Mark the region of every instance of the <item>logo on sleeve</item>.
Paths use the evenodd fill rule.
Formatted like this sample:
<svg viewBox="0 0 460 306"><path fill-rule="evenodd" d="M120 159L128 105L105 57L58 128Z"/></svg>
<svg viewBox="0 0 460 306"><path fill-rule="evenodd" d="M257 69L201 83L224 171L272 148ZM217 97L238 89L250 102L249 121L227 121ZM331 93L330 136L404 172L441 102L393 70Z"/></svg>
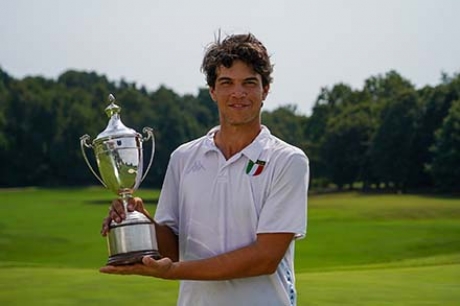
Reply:
<svg viewBox="0 0 460 306"><path fill-rule="evenodd" d="M246 170L246 174L247 174L251 176L256 176L260 174L263 170L266 163L266 161L257 160L256 162L249 160Z"/></svg>

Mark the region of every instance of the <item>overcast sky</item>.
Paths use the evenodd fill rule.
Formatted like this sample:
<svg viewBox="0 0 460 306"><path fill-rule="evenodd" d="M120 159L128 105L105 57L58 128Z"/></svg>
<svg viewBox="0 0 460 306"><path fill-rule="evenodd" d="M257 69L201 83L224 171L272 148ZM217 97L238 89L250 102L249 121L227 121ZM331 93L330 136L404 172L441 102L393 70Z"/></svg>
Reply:
<svg viewBox="0 0 460 306"><path fill-rule="evenodd" d="M213 40L219 29L228 34L252 32L266 45L275 65L274 80L265 107L271 111L280 105L295 104L300 112L308 115L321 88L343 82L359 90L367 78L395 70L418 87L439 84L441 73L460 73L460 0L450 0L237 0L229 1L207 0L184 1L172 0L73 0L0 0L0 67L15 78L40 75L55 79L66 70L93 71L105 75L112 81L118 81L122 78L153 91L163 84L179 94L196 94L199 87L205 87L204 77L199 70L205 47Z"/></svg>

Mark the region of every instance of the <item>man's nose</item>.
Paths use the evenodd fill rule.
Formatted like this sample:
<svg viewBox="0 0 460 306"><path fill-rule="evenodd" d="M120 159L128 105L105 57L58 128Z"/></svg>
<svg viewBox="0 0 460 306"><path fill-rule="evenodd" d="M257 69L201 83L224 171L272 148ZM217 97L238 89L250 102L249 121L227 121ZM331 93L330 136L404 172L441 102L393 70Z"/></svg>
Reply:
<svg viewBox="0 0 460 306"><path fill-rule="evenodd" d="M239 85L235 85L232 91L231 96L235 98L242 98L246 96L247 94L247 92L243 86Z"/></svg>

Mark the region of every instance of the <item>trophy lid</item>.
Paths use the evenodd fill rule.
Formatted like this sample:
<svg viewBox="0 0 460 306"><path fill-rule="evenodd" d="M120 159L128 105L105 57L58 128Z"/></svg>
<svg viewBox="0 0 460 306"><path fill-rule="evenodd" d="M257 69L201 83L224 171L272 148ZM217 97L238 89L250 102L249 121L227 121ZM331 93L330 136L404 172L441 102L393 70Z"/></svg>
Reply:
<svg viewBox="0 0 460 306"><path fill-rule="evenodd" d="M120 119L120 115L121 107L115 104L115 98L113 94L111 94L107 97L110 103L111 104L106 107L105 111L107 115L110 119L107 126L104 131L99 134L93 142L98 142L107 139L130 136L133 137L138 136L138 133L134 130L125 126Z"/></svg>

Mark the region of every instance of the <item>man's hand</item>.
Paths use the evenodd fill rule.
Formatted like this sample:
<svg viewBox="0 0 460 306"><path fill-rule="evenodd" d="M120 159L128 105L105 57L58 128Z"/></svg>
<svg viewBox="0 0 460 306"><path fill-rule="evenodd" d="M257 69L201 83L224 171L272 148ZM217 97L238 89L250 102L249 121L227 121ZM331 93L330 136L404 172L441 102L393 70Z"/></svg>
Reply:
<svg viewBox="0 0 460 306"><path fill-rule="evenodd" d="M156 260L149 256L144 256L142 259L142 263L132 265L128 265L114 266L108 265L103 267L98 270L102 273L112 274L129 275L133 275L150 276L158 278L170 279L173 266L173 262L168 258L164 258Z"/></svg>
<svg viewBox="0 0 460 306"><path fill-rule="evenodd" d="M235 250L208 258L194 260L178 261L173 262L172 257L165 257L159 260L155 260L149 257L143 257L142 264L138 264L129 266L107 266L100 269L102 273L151 276L159 278L175 280L227 280L273 274L276 270L286 251L294 238L294 233L265 233L257 235L257 240L253 243ZM163 256L178 255L176 243L173 251L169 253L160 251Z"/></svg>
<svg viewBox="0 0 460 306"><path fill-rule="evenodd" d="M112 220L119 223L126 218L126 213L122 203L121 199L115 199L112 203L109 210L108 216L103 220L101 231L101 236L106 236L109 231L109 226ZM140 212L150 218L149 212L145 209L142 199L138 197L133 198L129 198L127 208L129 212L135 211L135 210Z"/></svg>

